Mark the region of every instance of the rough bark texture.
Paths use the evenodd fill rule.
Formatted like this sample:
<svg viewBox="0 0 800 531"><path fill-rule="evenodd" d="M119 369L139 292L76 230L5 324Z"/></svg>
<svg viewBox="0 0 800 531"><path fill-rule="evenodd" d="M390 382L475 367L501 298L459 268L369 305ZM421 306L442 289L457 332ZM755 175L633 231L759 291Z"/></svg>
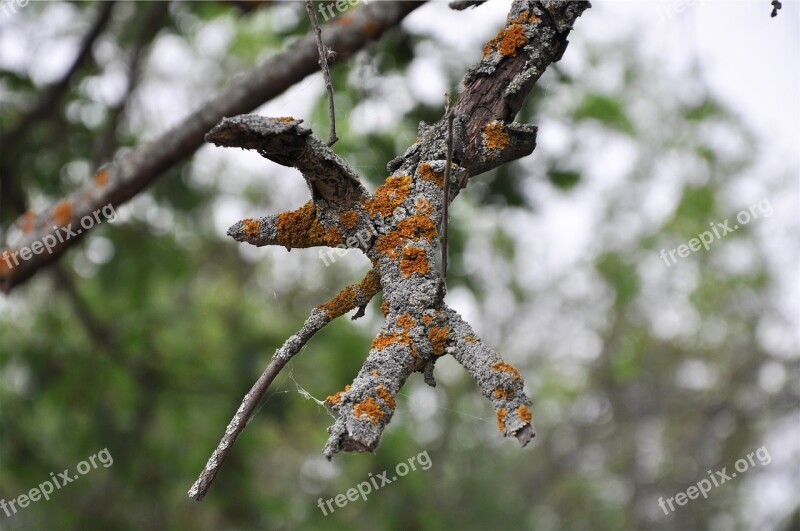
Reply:
<svg viewBox="0 0 800 531"><path fill-rule="evenodd" d="M25 212L7 232L9 248L0 250L0 257L5 250L11 256L15 250L28 247L46 237L60 235L60 228L73 225L77 236L57 241L51 253L42 252L15 264L0 259L0 289L6 293L35 274L39 269L55 260L87 231L78 228L81 219L106 205L119 205L132 198L170 167L189 156L202 145L205 134L224 117L248 112L281 93L305 77L318 71L318 53L315 38L312 34L232 83L228 89L206 103L181 123L152 142L143 145L114 163L99 170L91 181L68 197L40 213ZM409 13L420 6L423 2L379 2L353 11L346 25L335 22L322 30L328 46L336 51L340 59L345 59L398 23Z"/></svg>
<svg viewBox="0 0 800 531"><path fill-rule="evenodd" d="M530 400L525 394L522 376L479 339L468 324L444 303L437 289L441 278L435 266L436 241L442 219L448 124L444 119L429 127L421 123L419 141L387 165L391 175L371 196L350 179L354 174L339 158L330 170L330 155L319 141L310 144L308 133L295 120L248 116L227 121L225 127L239 135L238 139L226 137L225 144L259 150L267 158L302 168L313 199L298 210L236 223L228 232L235 239L257 245L281 245L290 248L342 245L360 249L370 260L383 293L385 321L359 374L348 387L326 398L329 408L338 415L323 453L329 458L341 451L373 451L396 408L395 396L412 372L422 372L427 383L434 386L433 369L437 360L449 353L472 375L482 392L495 407L498 428L505 437L516 437L524 447L534 435ZM454 199L468 178L530 153L535 145L536 127L511 122L543 70L562 56L572 24L589 5L587 1L515 0L503 30L486 45L484 59L465 76L465 88L456 107L453 131L457 155L453 160L449 197ZM316 158L323 175L340 177L342 184L325 188L338 197L322 197L315 188L314 161L297 162L296 156ZM330 309L336 315L355 307L350 294ZM273 140L287 134L296 134L296 139ZM298 151L298 142L313 147ZM351 201L357 189L361 195L356 202ZM216 452L209 464L217 467Z"/></svg>

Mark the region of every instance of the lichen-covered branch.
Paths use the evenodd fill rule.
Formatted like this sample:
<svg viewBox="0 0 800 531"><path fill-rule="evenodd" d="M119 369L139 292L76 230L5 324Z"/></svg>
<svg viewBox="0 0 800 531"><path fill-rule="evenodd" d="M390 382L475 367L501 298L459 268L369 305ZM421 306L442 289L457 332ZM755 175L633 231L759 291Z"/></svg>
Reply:
<svg viewBox="0 0 800 531"><path fill-rule="evenodd" d="M349 172L307 166L297 160L309 157L301 146L311 146L313 160L321 159L319 145L297 119L236 118L219 130L232 127L248 141L224 144L258 150L276 162L301 168L311 188L313 201L291 215L298 217L295 234L279 226L282 215L238 222L229 233L237 239L258 245L277 244L298 247L339 243L362 250L374 266L371 281L383 291L385 321L356 379L342 390L328 397L326 404L337 416L323 453L329 458L340 451L374 451L393 415L398 392L412 373L421 372L427 384L434 385L434 365L443 355L451 354L472 375L482 392L493 404L500 432L525 446L534 435L530 398L525 395L522 375L479 339L468 324L438 296L442 276L434 266L445 197L452 201L471 177L529 153L535 148L535 126L512 123L526 96L546 67L562 56L571 26L589 3L570 0L515 0L504 28L486 47L483 60L469 71L451 124L448 116L433 125L420 124L420 138L404 154L388 163L389 178L371 195L363 191L357 199L346 203L327 200L314 186L320 173L331 179L330 190L355 189ZM358 291L344 292L339 300L324 309L333 316L358 303ZM208 464L216 472L219 460L216 454ZM341 236L326 241L326 230Z"/></svg>
<svg viewBox="0 0 800 531"><path fill-rule="evenodd" d="M451 353L470 373L496 409L499 430L507 437L515 436L523 447L534 435L530 400L525 396L521 375L479 340L457 313L440 303L436 296L438 276L434 264L434 242L441 219L441 205L449 148L449 121L447 116L432 126L421 126L419 141L388 165L392 174L378 191L393 198L387 210L402 213L366 252L380 273L388 317L364 365L353 384L327 401L340 416L331 428L324 454L329 458L339 451L370 451L376 448L394 409L393 398L413 370L423 371L427 382L433 384L433 365L440 354ZM589 6L588 2L516 0L513 5L504 29L486 46L484 59L467 74L463 93L456 107L455 133L464 149L450 183L454 198L468 178L530 153L535 146L536 126L511 123L536 80L549 64L561 58L574 20Z"/></svg>
<svg viewBox="0 0 800 531"><path fill-rule="evenodd" d="M190 156L202 145L205 134L223 118L249 112L318 70L318 55L314 35L293 44L289 50L277 54L258 67L233 81L226 90L209 100L180 123L152 141L140 146L114 163L102 168L80 189L40 213L26 212L7 232L6 250L0 245L0 253L30 247L33 243L58 234L60 226L72 223L76 227L80 219L105 205L117 206L133 198L173 165ZM323 27L324 39L343 61L391 28L400 23L406 15L421 6L424 2L387 2L368 5L349 14L346 25L340 22L343 17ZM36 254L14 267L8 267L0 260L0 291L6 292L33 276L38 270L60 257L79 238L69 238L59 242L47 253ZM320 184L319 192L324 198L324 185Z"/></svg>
<svg viewBox="0 0 800 531"><path fill-rule="evenodd" d="M233 445L246 426L269 387L283 368L317 332L333 320L354 309L365 306L380 289L376 272L372 269L359 284L348 286L331 300L314 308L299 331L293 335L277 350L268 366L244 398L240 406L227 427L221 440L198 479L188 492L189 496L197 501L202 500L212 483L220 467L229 453Z"/></svg>
<svg viewBox="0 0 800 531"><path fill-rule="evenodd" d="M495 408L498 428L506 437L516 436L522 446L526 445L535 434L532 421L531 402L524 392L522 378L516 369L501 359L499 355L481 341L473 331L469 324L464 321L456 311L446 307L443 311L447 330L448 352L472 375L484 396L490 400Z"/></svg>

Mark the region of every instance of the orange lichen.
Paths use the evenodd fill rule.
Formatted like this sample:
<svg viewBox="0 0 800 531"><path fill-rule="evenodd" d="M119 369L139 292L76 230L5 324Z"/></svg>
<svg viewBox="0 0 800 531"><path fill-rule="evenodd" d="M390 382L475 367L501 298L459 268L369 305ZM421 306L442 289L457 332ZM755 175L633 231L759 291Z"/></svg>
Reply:
<svg viewBox="0 0 800 531"><path fill-rule="evenodd" d="M430 265L425 250L419 247L407 246L402 251L399 266L401 273L404 277L408 277L415 273L422 275L427 275L430 271Z"/></svg>
<svg viewBox="0 0 800 531"><path fill-rule="evenodd" d="M386 415L384 413L374 398L370 396L362 402L354 404L353 411L356 418L360 418L365 415L374 423L378 423Z"/></svg>
<svg viewBox="0 0 800 531"><path fill-rule="evenodd" d="M258 235L261 229L261 221L252 219L246 219L242 221L244 233L248 236L251 237Z"/></svg>
<svg viewBox="0 0 800 531"><path fill-rule="evenodd" d="M438 232L436 226L430 218L422 215L413 215L399 222L397 226L397 231L401 237L414 241L423 240L432 241L438 236Z"/></svg>
<svg viewBox="0 0 800 531"><path fill-rule="evenodd" d="M375 338L372 343L372 348L376 350L381 350L398 341L398 334L396 333L389 334L379 333Z"/></svg>
<svg viewBox="0 0 800 531"><path fill-rule="evenodd" d="M434 171L431 167L429 163L424 162L419 164L417 171L417 173L421 179L435 183L438 187L443 187L444 179L444 173Z"/></svg>
<svg viewBox="0 0 800 531"><path fill-rule="evenodd" d="M530 424L532 419L532 415L529 409L524 405L522 405L518 408L517 413L520 419L527 424Z"/></svg>
<svg viewBox="0 0 800 531"><path fill-rule="evenodd" d="M483 133L487 148L491 150L497 149L502 150L510 143L510 136L505 131L503 124L494 120L486 126Z"/></svg>
<svg viewBox="0 0 800 531"><path fill-rule="evenodd" d="M360 290L366 300L372 298L380 289L380 279L377 273L372 270L367 275L357 286L349 286L345 288L333 298L326 303L318 305L317 309L326 311L329 319L332 320L343 315L356 307L358 298L358 293L357 289Z"/></svg>
<svg viewBox="0 0 800 531"><path fill-rule="evenodd" d="M509 390L505 390L505 389L501 387L497 387L494 391L495 396L498 398L506 398L511 399L514 395L514 391L513 389Z"/></svg>
<svg viewBox="0 0 800 531"><path fill-rule="evenodd" d="M506 408L501 408L496 412L497 418L497 426L500 432L505 432L505 418L507 414Z"/></svg>
<svg viewBox="0 0 800 531"><path fill-rule="evenodd" d="M407 332L417 324L408 312L399 316L396 321L399 326L403 327Z"/></svg>
<svg viewBox="0 0 800 531"><path fill-rule="evenodd" d="M519 372L512 366L506 362L500 361L492 365L491 369L496 372L506 372L512 375L516 381L520 379Z"/></svg>
<svg viewBox="0 0 800 531"><path fill-rule="evenodd" d="M409 241L417 241L421 239L431 241L437 237L438 233L435 225L431 219L422 215L415 215L402 220L393 231L379 237L375 245L378 252L382 254L386 254L395 259L399 254L399 248Z"/></svg>
<svg viewBox="0 0 800 531"><path fill-rule="evenodd" d="M354 210L348 210L340 213L339 217L339 221L345 228L350 229L355 228L357 220L357 212Z"/></svg>
<svg viewBox="0 0 800 531"><path fill-rule="evenodd" d="M338 18L338 23L342 25L348 25L352 24L353 20L353 19L352 15L346 14Z"/></svg>
<svg viewBox="0 0 800 531"><path fill-rule="evenodd" d="M378 395L391 409L395 409L396 405L395 399L386 387L380 384L376 389Z"/></svg>
<svg viewBox="0 0 800 531"><path fill-rule="evenodd" d="M13 261L12 256L16 250L9 248L0 253L0 278L7 276L8 273L10 273L13 267Z"/></svg>
<svg viewBox="0 0 800 531"><path fill-rule="evenodd" d="M508 22L510 24L517 24L526 22L531 23L539 22L540 18L534 14L526 11L521 14L521 15L516 17Z"/></svg>
<svg viewBox="0 0 800 531"><path fill-rule="evenodd" d="M380 376L381 373L380 372L378 369L374 369L371 373L373 377L377 377Z"/></svg>
<svg viewBox="0 0 800 531"><path fill-rule="evenodd" d="M342 237L337 227L333 226L327 228L318 223L314 203L310 201L297 210L283 213L277 216L277 240L283 246L295 248L304 248L319 245L326 245L334 247L342 243Z"/></svg>
<svg viewBox="0 0 800 531"><path fill-rule="evenodd" d="M108 169L102 169L95 175L94 180L94 184L98 187L103 187L108 183L108 179L109 173Z"/></svg>
<svg viewBox="0 0 800 531"><path fill-rule="evenodd" d="M295 118L286 116L282 117L279 117L275 118L278 122L285 123L291 122L295 121Z"/></svg>
<svg viewBox="0 0 800 531"><path fill-rule="evenodd" d="M375 219L379 213L385 217L392 215L395 209L403 204L409 193L412 182L411 176L405 175L398 176L390 176L375 192L372 198L365 203L366 210L371 214L371 218Z"/></svg>
<svg viewBox="0 0 800 531"><path fill-rule="evenodd" d="M398 248L402 245L403 241L400 237L396 230L395 230L378 238L375 244L375 248L379 253L387 255L391 258L396 258L399 254Z"/></svg>
<svg viewBox="0 0 800 531"><path fill-rule="evenodd" d="M34 224L36 217L33 211L29 210L22 215L21 221L21 229L20 229L23 234L27 234L33 230Z"/></svg>
<svg viewBox="0 0 800 531"><path fill-rule="evenodd" d="M342 399L342 394L350 390L351 386L350 385L346 385L344 390L336 392L334 395L331 395L326 398L326 402L332 405L340 403Z"/></svg>
<svg viewBox="0 0 800 531"><path fill-rule="evenodd" d="M416 214L424 216L430 215L433 211L433 207L430 201L427 198L421 197L415 201Z"/></svg>
<svg viewBox="0 0 800 531"><path fill-rule="evenodd" d="M73 210L73 206L71 202L66 200L60 202L54 207L53 212L53 219L56 224L60 226L63 226L69 223L69 222L72 217Z"/></svg>
<svg viewBox="0 0 800 531"><path fill-rule="evenodd" d="M445 344L450 330L446 327L433 326L429 329L428 334L431 343L434 356L440 356L444 355Z"/></svg>
<svg viewBox="0 0 800 531"><path fill-rule="evenodd" d="M374 270L371 270L362 281L359 285L360 290L366 299L370 299L381 290L380 277L378 273Z"/></svg>
<svg viewBox="0 0 800 531"><path fill-rule="evenodd" d="M521 24L515 23L505 28L501 29L497 36L492 39L485 45L483 58L487 57L492 51L495 46L500 54L504 57L514 56L519 48L525 45L527 38L525 35L525 28Z"/></svg>
<svg viewBox="0 0 800 531"><path fill-rule="evenodd" d="M380 350L392 344L397 343L410 345L412 350L412 355L416 357L416 348L412 341L411 334L411 329L417 324L408 312L397 317L396 322L398 326L402 328L402 330L389 334L379 333L372 343L372 348Z"/></svg>
<svg viewBox="0 0 800 531"><path fill-rule="evenodd" d="M381 305L380 309L384 316L388 316L389 310L389 304L387 300L384 300Z"/></svg>
<svg viewBox="0 0 800 531"><path fill-rule="evenodd" d="M357 293L352 287L348 286L328 302L318 305L317 309L326 311L329 319L332 320L346 313L354 308L356 304Z"/></svg>
<svg viewBox="0 0 800 531"><path fill-rule="evenodd" d="M464 338L466 342L473 343L477 341L477 337L473 335L468 335Z"/></svg>
<svg viewBox="0 0 800 531"><path fill-rule="evenodd" d="M367 37L372 37L376 35L380 32L382 28L381 24L373 20L369 20L363 27L362 34Z"/></svg>

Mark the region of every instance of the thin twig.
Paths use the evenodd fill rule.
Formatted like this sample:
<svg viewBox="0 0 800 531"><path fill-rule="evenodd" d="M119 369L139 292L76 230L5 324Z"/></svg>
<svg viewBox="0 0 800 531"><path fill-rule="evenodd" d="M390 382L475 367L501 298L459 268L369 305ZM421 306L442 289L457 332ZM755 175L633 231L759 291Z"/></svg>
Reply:
<svg viewBox="0 0 800 531"><path fill-rule="evenodd" d="M325 48L322 40L321 29L313 9L312 0L306 0L306 7L316 38L319 55L319 62L323 75L328 96L328 104L330 127L329 137L327 143L328 147L332 146L338 139L336 132L334 97L333 86L330 77L330 73L328 63L328 54L330 53L332 57L335 57L334 52Z"/></svg>
<svg viewBox="0 0 800 531"><path fill-rule="evenodd" d="M100 167L103 162L112 158L117 146L117 132L120 122L124 119L133 95L139 84L142 64L147 54L148 49L168 19L170 6L168 2L156 2L148 6L140 21L136 21L138 25L127 63L128 77L124 95L113 107L109 107L105 130L95 150L93 161L95 167Z"/></svg>
<svg viewBox="0 0 800 531"><path fill-rule="evenodd" d="M4 147L7 149L18 144L23 140L31 126L41 119L57 117L59 115L54 110L61 98L65 95L78 71L91 59L91 54L94 44L103 32L110 21L115 2L105 2L99 10L97 18L83 39L78 53L70 66L61 78L55 83L44 89L39 99L2 138Z"/></svg>
<svg viewBox="0 0 800 531"><path fill-rule="evenodd" d="M377 281L377 273L372 269L360 283L346 288L329 302L315 308L297 333L292 336L277 350L270 363L245 397L233 418L228 425L220 442L197 480L188 492L189 497L198 501L202 500L210 487L219 469L239 436L248 424L269 387L280 372L293 357L300 352L307 342L319 331L334 319L355 308L365 306L380 289L380 285ZM337 301L341 301L343 293L348 294L354 290L361 295L354 298L345 298L346 302L340 307ZM338 309L332 312L328 306L334 306Z"/></svg>
<svg viewBox="0 0 800 531"><path fill-rule="evenodd" d="M453 156L453 128L454 114L449 96L446 92L446 112L445 117L447 129L447 138L446 142L447 148L446 161L444 173L443 192L443 210L441 224L441 235L440 239L441 255L441 275L439 289L440 300L443 299L446 289L448 237L448 217L450 198L450 185L451 167Z"/></svg>

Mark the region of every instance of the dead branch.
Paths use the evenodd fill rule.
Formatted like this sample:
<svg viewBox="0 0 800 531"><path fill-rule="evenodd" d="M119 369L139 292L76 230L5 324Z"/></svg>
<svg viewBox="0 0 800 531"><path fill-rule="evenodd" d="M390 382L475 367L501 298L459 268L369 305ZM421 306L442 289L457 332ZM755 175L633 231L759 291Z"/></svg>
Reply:
<svg viewBox="0 0 800 531"><path fill-rule="evenodd" d="M468 178L530 153L535 145L535 126L511 123L534 84L547 66L560 59L567 45L567 37L577 17L590 6L588 2L569 0L515 0L504 28L486 46L483 60L469 71L465 79L465 88L453 114L430 126L421 125L420 138L404 154L387 164L391 174L372 196L365 194L348 209L337 208L326 201L310 201L300 212L306 221L296 234L289 225L275 220L285 215L240 222L229 231L235 238L257 244L273 244L291 240L296 246L340 242L363 251L370 260L384 296L383 310L386 320L354 382L325 400L337 417L323 452L329 459L339 451L374 451L396 408L396 395L412 372L422 372L427 383L434 385L433 371L436 360L451 353L470 374L495 408L498 428L505 437L515 437L523 447L534 435L530 400L526 395L520 373L479 340L469 325L437 295L443 277L435 267L435 243L443 220L444 202L454 199ZM282 119L236 117L234 124L247 124L259 134L240 147L259 150L263 138L295 134L295 140L282 137L281 147L309 141L310 135L295 119L284 119L285 127L275 125ZM217 471L217 454L208 463ZM452 168L456 182L444 178ZM357 293L349 292L342 300L351 301ZM453 157L453 146L459 146L459 158ZM306 176L312 186L314 176ZM350 179L339 172L339 179Z"/></svg>
<svg viewBox="0 0 800 531"><path fill-rule="evenodd" d="M233 445L250 420L258 405L273 381L287 363L298 353L311 337L333 320L356 308L365 306L380 289L377 275L372 269L359 284L347 287L335 297L326 303L318 306L313 310L299 331L288 339L275 353L271 362L249 392L245 396L236 413L226 429L221 441L198 479L188 492L189 496L198 501L202 500L210 487L220 467L229 453Z"/></svg>

